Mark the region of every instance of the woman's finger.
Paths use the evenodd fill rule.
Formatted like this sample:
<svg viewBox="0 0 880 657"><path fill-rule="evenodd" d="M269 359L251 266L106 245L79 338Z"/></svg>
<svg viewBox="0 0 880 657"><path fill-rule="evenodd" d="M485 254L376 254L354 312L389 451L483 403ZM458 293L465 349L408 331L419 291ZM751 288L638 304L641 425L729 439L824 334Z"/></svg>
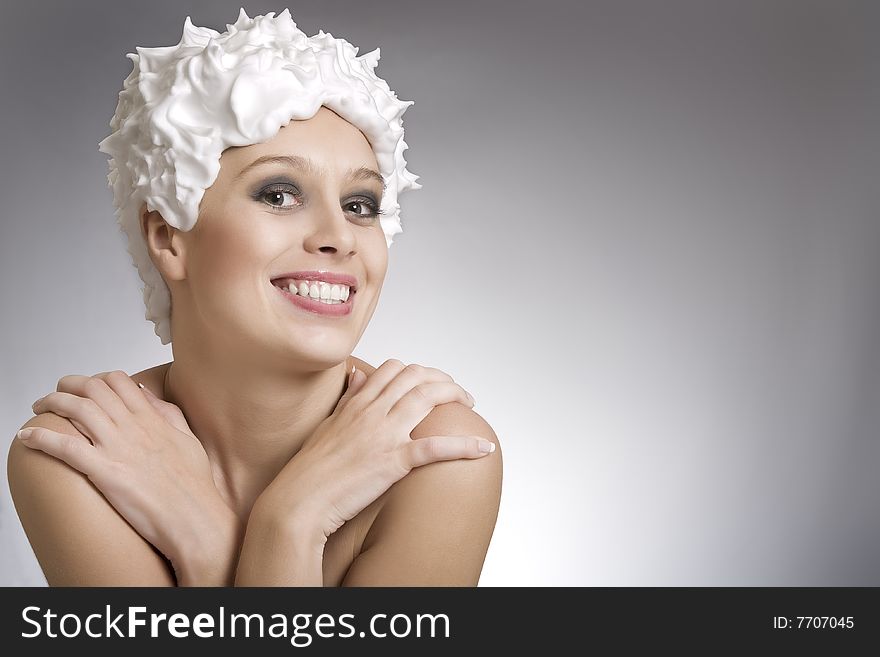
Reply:
<svg viewBox="0 0 880 657"><path fill-rule="evenodd" d="M160 412L164 411L167 402L158 398L152 391L141 383L136 384L141 389L150 405L156 410Z"/></svg>
<svg viewBox="0 0 880 657"><path fill-rule="evenodd" d="M374 401L383 390L400 372L404 370L405 366L400 360L394 359L389 359L384 362L369 375L359 391L358 398L358 403L368 404Z"/></svg>
<svg viewBox="0 0 880 657"><path fill-rule="evenodd" d="M414 427L420 423L431 413L436 406L453 402L458 402L470 408L474 407L474 402L468 397L468 393L456 383L444 381L417 384L399 399L388 412L387 416L393 421L407 427Z"/></svg>
<svg viewBox="0 0 880 657"><path fill-rule="evenodd" d="M59 379L56 390L61 393L67 393L92 400L114 423L124 422L128 414L128 409L119 397L108 385L104 380L98 377L92 377L80 375L68 375Z"/></svg>
<svg viewBox="0 0 880 657"><path fill-rule="evenodd" d="M29 427L18 431L17 438L23 445L43 452L61 460L80 472L89 476L94 474L99 465L98 451L91 445L80 437L61 433L42 427Z"/></svg>
<svg viewBox="0 0 880 657"><path fill-rule="evenodd" d="M138 387L142 390L144 396L152 408L165 419L170 422L171 418L165 402L154 395L151 390L142 384L138 383Z"/></svg>
<svg viewBox="0 0 880 657"><path fill-rule="evenodd" d="M335 411L341 410L358 391L362 389L363 385L367 378L366 374L360 370L356 369L351 373L349 375L346 390L338 402Z"/></svg>
<svg viewBox="0 0 880 657"><path fill-rule="evenodd" d="M439 383L446 383L455 385L453 378L441 370L426 367L413 363L403 368L394 379L390 381L372 403L379 406L385 414L388 414L395 405L415 388L422 384ZM420 396L421 392L415 392L416 397ZM465 395L463 403L467 403Z"/></svg>
<svg viewBox="0 0 880 657"><path fill-rule="evenodd" d="M145 397L151 405L154 410L167 422L175 428L195 438L181 409L174 404L160 399L148 388L142 384L138 383L137 386L142 390Z"/></svg>
<svg viewBox="0 0 880 657"><path fill-rule="evenodd" d="M123 371L117 370L106 373L101 373L95 376L104 381L107 385L118 397L129 411L136 414L145 412L150 409L150 405L144 398L134 380Z"/></svg>
<svg viewBox="0 0 880 657"><path fill-rule="evenodd" d="M99 444L109 436L114 435L115 425L102 408L92 399L65 392L52 392L34 403L32 409L35 414L50 412L70 420L78 430L89 438L94 444Z"/></svg>
<svg viewBox="0 0 880 657"><path fill-rule="evenodd" d="M484 457L494 451L495 446L493 442L479 436L444 436L431 436L413 440L403 448L407 465L413 468L437 461L450 460L465 458L472 459Z"/></svg>

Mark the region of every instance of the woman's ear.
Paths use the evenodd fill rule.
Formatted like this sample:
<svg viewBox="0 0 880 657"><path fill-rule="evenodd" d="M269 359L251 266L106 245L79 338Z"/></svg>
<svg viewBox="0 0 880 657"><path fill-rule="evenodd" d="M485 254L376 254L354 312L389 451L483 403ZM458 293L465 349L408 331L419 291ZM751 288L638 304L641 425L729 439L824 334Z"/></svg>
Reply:
<svg viewBox="0 0 880 657"><path fill-rule="evenodd" d="M141 206L139 218L142 237L145 241L150 258L165 280L182 280L185 276L185 261L184 246L180 231L167 223L157 210L148 211L146 201Z"/></svg>

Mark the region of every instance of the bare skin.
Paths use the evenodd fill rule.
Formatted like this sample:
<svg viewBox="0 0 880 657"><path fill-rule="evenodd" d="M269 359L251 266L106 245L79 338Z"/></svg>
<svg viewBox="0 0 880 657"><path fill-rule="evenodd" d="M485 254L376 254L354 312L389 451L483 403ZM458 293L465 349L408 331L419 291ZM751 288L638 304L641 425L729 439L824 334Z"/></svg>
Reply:
<svg viewBox="0 0 880 657"><path fill-rule="evenodd" d="M178 406L207 453L218 492L235 519L234 537L215 537L236 555L242 544L245 526L252 533L248 555L274 554L285 545L262 545L253 512L256 501L333 410L343 391L351 364L371 375L375 368L350 355L374 312L387 268L387 246L378 220L363 220L365 192L381 198L381 183L370 180L351 181L345 173L359 167L378 169L373 151L361 132L324 107L311 120L291 122L270 142L224 151L218 181L205 193L196 227L187 234L169 227L157 212L142 212L142 226L153 260L172 292L173 361L132 375L160 398ZM498 448L491 458L442 461L416 468L328 537L313 585L476 585L494 527L501 489L501 454ZM180 582L166 559L122 518L86 477L59 460L12 442L7 471L17 510L50 585L173 585ZM344 318L319 317L291 308L269 281L283 272L324 268L356 275L359 285L352 314ZM433 435L480 435L498 445L493 429L468 406L455 402L438 405L412 432L412 439ZM312 160L323 172L310 172L274 164L240 173L259 156L291 153ZM212 553L186 573L187 584L233 584L236 563L222 573L199 571L202 564L217 561ZM283 209L272 208L255 193L288 177L303 197L283 191ZM26 424L86 438L66 418L43 411ZM105 556L100 562L89 557L97 552ZM277 583L291 580L280 572Z"/></svg>
<svg viewBox="0 0 880 657"><path fill-rule="evenodd" d="M361 553L368 533L377 515L391 492L396 489L392 488L329 537L324 551L323 564L324 586L339 586L356 556ZM158 397L165 401L173 401L164 394L165 376L172 363L166 363L132 375L132 379L143 384ZM351 356L349 362L369 375L376 369L359 358ZM242 525L246 525L254 499L238 510ZM432 435L423 428L416 435ZM240 550L242 537L236 543ZM450 404L447 406L461 406L458 404Z"/></svg>

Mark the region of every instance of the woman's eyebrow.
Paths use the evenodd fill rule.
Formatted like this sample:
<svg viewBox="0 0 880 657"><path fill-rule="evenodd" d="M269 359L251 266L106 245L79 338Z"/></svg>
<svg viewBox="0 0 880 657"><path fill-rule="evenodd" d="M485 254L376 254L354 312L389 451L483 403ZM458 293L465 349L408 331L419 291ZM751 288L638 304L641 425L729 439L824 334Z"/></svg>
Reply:
<svg viewBox="0 0 880 657"><path fill-rule="evenodd" d="M275 163L282 164L290 168L295 168L307 171L311 174L320 177L326 175L326 171L321 167L316 166L311 159L299 156L279 155L267 155L258 158L245 167L233 178L233 182L239 179L252 169L263 165ZM354 181L367 180L374 180L380 183L385 191L386 185L382 176L376 171L363 166L358 168L350 168L346 174L347 179Z"/></svg>

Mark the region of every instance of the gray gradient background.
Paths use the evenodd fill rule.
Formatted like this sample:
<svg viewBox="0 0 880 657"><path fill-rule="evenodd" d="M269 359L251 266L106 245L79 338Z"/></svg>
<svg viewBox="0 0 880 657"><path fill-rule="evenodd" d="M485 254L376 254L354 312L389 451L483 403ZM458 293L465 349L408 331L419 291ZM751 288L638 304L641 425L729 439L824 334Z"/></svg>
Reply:
<svg viewBox="0 0 880 657"><path fill-rule="evenodd" d="M247 3L249 16L288 8L304 32L329 31L366 51L382 47L378 72L403 99L416 101L405 115L408 164L425 188L401 196L404 233L396 237L383 299L355 354L376 365L392 357L442 368L476 395L476 410L496 429L504 448L505 476L501 509L481 585L880 585L879 426L880 414L880 179L880 11L869 2L368 2L325 2ZM29 403L53 389L60 375L119 369L132 373L172 358L144 317L140 283L114 222L105 156L99 152L135 47L177 44L185 17L221 31L237 17L238 2L40 2L3 2L4 39L0 40L0 214L0 297L3 306L0 423L8 441L30 415ZM4 486L0 503L0 584L33 586L45 583ZM469 292L472 280L493 285Z"/></svg>

